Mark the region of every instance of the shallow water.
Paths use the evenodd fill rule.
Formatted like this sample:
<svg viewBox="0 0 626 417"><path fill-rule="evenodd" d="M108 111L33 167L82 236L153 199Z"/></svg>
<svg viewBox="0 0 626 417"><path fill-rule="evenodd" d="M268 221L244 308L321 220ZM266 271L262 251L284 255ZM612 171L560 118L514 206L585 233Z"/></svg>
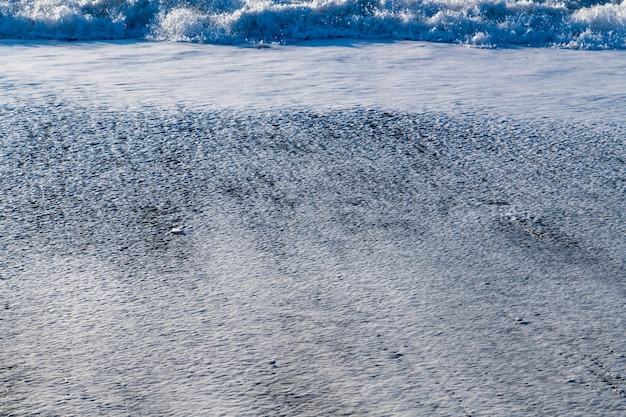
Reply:
<svg viewBox="0 0 626 417"><path fill-rule="evenodd" d="M422 415L575 415L622 416L626 410L624 318L626 245L624 223L624 132L613 124L553 120L531 124L508 119L426 112L372 111L350 108L331 110L184 110L148 109L117 111L60 103L43 107L24 100L0 109L0 234L0 298L0 378L3 388L0 412L5 415Z"/></svg>
<svg viewBox="0 0 626 417"><path fill-rule="evenodd" d="M511 119L531 124L570 121L624 128L623 105L626 99L626 55L619 51L579 51L532 48L489 50L420 42L363 42L348 40L307 42L294 46L273 45L263 49L243 47L126 41L112 42L72 42L0 41L0 87L4 93L0 97L0 104L13 106L70 104L100 111L152 108L205 111L209 109L233 109L248 110L293 108L325 110L355 108L444 113L463 116L474 115L490 119Z"/></svg>

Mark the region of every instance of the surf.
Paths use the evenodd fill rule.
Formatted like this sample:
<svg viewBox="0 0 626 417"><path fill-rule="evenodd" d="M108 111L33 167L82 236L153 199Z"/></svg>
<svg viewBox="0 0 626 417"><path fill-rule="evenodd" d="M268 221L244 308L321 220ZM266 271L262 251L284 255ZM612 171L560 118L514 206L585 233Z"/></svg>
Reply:
<svg viewBox="0 0 626 417"><path fill-rule="evenodd" d="M101 40L110 39L146 39L154 41L210 43L216 44L273 43L289 44L309 40L344 38L375 40L410 40L459 43L482 47L532 46L583 49L626 49L626 1L587 0L583 1L521 1L479 0L460 2L449 0L280 0L268 1L246 0L102 0L96 1L76 0L24 1L0 0L0 38L11 39Z"/></svg>

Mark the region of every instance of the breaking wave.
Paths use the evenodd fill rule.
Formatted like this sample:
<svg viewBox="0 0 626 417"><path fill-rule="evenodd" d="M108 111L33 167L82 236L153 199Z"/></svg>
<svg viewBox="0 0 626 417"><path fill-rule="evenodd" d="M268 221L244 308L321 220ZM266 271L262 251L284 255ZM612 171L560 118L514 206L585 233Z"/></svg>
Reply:
<svg viewBox="0 0 626 417"><path fill-rule="evenodd" d="M467 0L229 0L35 0L0 0L0 38L81 40L144 38L151 40L230 44L271 42L288 43L310 40L337 38L413 40L462 43L485 47L497 47L511 45L548 46L588 49L626 49L626 1L588 0Z"/></svg>

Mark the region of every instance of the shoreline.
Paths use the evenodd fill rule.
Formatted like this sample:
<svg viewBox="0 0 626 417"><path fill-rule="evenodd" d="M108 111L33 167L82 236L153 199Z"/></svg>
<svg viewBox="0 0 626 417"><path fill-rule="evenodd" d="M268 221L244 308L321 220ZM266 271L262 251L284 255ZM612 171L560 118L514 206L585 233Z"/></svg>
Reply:
<svg viewBox="0 0 626 417"><path fill-rule="evenodd" d="M478 116L523 119L531 122L539 120L576 120L590 124L600 120L624 126L620 104L626 100L626 77L621 69L626 66L626 56L618 51L583 51L525 48L495 50L470 48L460 45L402 41L388 43L342 40L311 46L276 46L265 49L253 49L240 47L156 42L106 43L102 42L57 44L36 43L31 47L27 41L9 46L0 44L0 56L6 63L0 71L0 86L4 92L0 104L10 104L16 101L44 103L49 100L90 107L95 105L114 110L136 110L146 107L173 109L180 107L190 110L237 109L241 110L295 108L328 110L355 107L414 112L445 112L451 115L473 114Z"/></svg>

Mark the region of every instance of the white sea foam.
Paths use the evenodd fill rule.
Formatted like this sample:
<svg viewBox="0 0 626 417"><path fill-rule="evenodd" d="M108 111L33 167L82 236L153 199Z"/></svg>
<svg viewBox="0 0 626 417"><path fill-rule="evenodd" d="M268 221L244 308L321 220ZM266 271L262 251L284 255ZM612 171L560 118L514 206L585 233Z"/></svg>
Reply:
<svg viewBox="0 0 626 417"><path fill-rule="evenodd" d="M258 49L218 45L123 41L83 43L0 41L0 89L6 93L0 97L0 104L9 103L18 98L38 101L57 100L90 106L97 103L110 109L139 108L145 106L205 108L264 108L307 107L331 109L359 106L407 111L438 111L481 114L487 117L514 117L518 119L570 119L593 124L601 121L624 126L623 105L626 99L626 56L620 51L588 51L545 48L487 49L419 42L360 42L353 40L327 40Z"/></svg>
<svg viewBox="0 0 626 417"><path fill-rule="evenodd" d="M226 0L219 1L197 0L190 1L176 0L136 0L124 2L112 0L89 1L85 0L4 1L0 1L0 36L6 38L87 39L115 39L140 37L155 40L221 43L272 42L290 43L305 40L345 37L365 39L399 39L465 43L482 46L526 45L600 49L626 47L625 3L600 1L510 1L492 0L460 2L453 0L379 0L286 0L282 1Z"/></svg>

